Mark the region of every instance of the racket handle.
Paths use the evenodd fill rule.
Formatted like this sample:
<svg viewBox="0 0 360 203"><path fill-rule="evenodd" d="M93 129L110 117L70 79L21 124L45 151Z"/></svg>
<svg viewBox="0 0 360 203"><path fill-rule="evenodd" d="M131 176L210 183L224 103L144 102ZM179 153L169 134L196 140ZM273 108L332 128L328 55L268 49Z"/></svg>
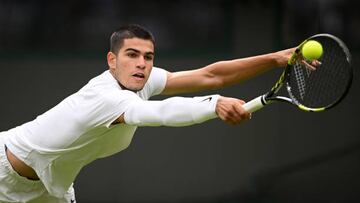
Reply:
<svg viewBox="0 0 360 203"><path fill-rule="evenodd" d="M247 111L247 112L252 113L260 109L266 105L266 102L264 98L264 95L257 97L246 103L241 106Z"/></svg>

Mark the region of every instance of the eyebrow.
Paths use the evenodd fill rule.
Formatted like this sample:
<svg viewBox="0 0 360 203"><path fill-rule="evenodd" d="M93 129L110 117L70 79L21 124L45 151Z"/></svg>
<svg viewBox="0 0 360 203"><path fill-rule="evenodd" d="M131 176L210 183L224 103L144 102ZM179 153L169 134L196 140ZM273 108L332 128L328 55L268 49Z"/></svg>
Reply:
<svg viewBox="0 0 360 203"><path fill-rule="evenodd" d="M133 48L127 48L125 51L125 52L130 51L137 52L135 53L140 53L142 52L138 50ZM151 52L145 52L146 55L150 55L148 54L154 55L154 53L150 51Z"/></svg>

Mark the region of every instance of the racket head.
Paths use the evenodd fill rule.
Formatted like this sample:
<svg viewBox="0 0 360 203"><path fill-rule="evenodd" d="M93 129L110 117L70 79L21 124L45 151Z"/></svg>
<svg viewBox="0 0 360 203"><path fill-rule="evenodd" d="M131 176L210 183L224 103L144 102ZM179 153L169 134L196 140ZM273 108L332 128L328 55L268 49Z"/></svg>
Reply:
<svg viewBox="0 0 360 203"><path fill-rule="evenodd" d="M353 75L353 71L351 65L351 55L345 43L335 36L328 34L318 34L309 38L300 44L289 61L284 73L286 88L292 103L296 105L303 110L317 112L329 109L337 105L347 94L351 86ZM322 64L314 71L309 70L300 60L302 56L301 51L302 46L309 40L317 40L323 47L323 54L318 60Z"/></svg>

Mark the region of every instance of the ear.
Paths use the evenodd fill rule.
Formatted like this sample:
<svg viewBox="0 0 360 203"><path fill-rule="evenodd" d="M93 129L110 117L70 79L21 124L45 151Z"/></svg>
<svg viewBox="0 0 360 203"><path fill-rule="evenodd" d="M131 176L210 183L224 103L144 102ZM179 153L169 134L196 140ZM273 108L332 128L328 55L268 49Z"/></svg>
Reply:
<svg viewBox="0 0 360 203"><path fill-rule="evenodd" d="M116 55L112 52L108 52L107 57L107 62L110 70L115 70L116 66Z"/></svg>

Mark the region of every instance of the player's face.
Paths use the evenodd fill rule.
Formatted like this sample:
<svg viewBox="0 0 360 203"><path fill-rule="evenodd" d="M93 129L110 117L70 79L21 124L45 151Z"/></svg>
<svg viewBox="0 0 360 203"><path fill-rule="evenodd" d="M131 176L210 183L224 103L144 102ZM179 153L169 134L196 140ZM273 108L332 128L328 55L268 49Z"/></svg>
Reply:
<svg viewBox="0 0 360 203"><path fill-rule="evenodd" d="M137 38L133 38L129 39L125 39L123 45L120 49L117 55L111 52L108 53L108 62L111 72L118 81L123 86L127 89L134 91L138 91L142 89L148 79L153 66L154 58L154 45L150 40L146 40Z"/></svg>

